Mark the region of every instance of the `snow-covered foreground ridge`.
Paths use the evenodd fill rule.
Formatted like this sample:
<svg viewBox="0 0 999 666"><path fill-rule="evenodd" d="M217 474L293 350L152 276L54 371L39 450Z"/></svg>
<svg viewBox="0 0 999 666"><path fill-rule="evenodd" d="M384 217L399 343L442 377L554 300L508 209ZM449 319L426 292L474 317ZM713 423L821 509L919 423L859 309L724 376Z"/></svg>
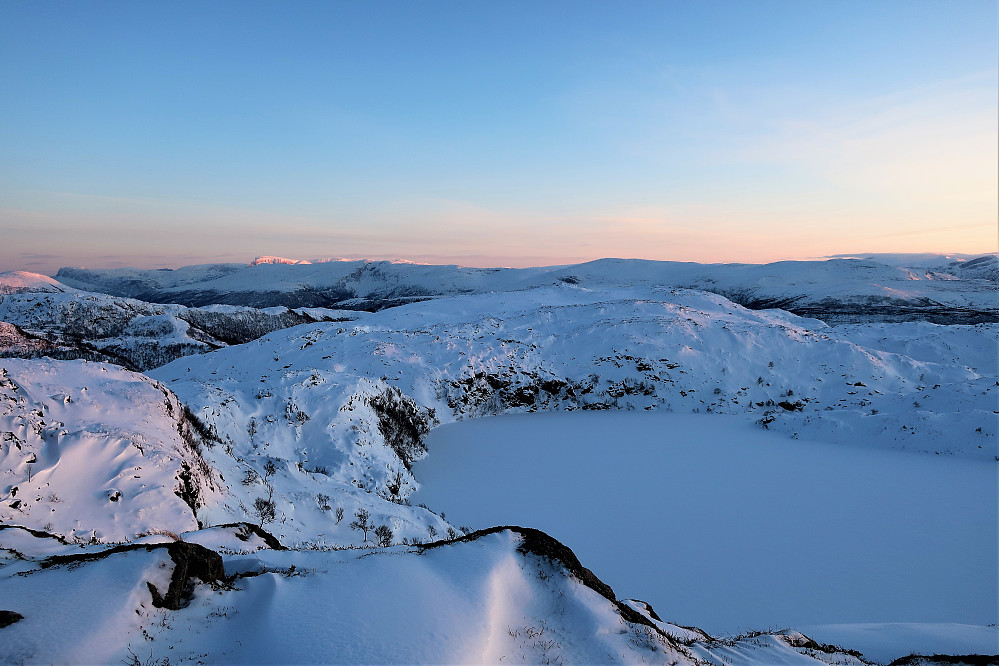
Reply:
<svg viewBox="0 0 999 666"><path fill-rule="evenodd" d="M155 536L132 545L101 551L63 545L51 538L19 528L0 529L0 545L7 556L0 573L3 604L18 607L17 615L0 613L0 662L18 663L486 663L831 664L865 664L858 654L817 643L794 631L763 633L728 639L716 639L700 631L663 622L646 603L616 600L612 590L578 562L571 550L541 532L525 528L493 528L451 541L374 550L292 551L269 549L245 526L184 534L185 543ZM198 545L199 541L221 548L223 555Z"/></svg>
<svg viewBox="0 0 999 666"><path fill-rule="evenodd" d="M831 325L776 310L750 310L716 294L657 285L655 275L626 286L594 286L578 266L570 277L505 291L444 295L376 312L266 311L227 307L198 310L250 323L252 341L197 352L142 374L91 360L0 359L0 526L20 525L39 532L25 543L4 540L24 530L0 529L0 547L8 550L0 609L32 596L31 585L81 586L74 600L107 586L108 625L79 624L80 631L46 649L35 637L16 645L41 651L36 661L64 661L73 649L95 649L93 660L120 660L149 626L150 582L162 594L171 566L162 552L130 551L78 566L39 567L42 555L97 550L113 542L145 543L157 533L174 533L223 551L228 576L252 565L237 552L252 548L235 536L220 537L218 526L248 521L262 525L293 551L255 554L272 572L237 582L244 591L199 589L191 605L157 619L165 643L190 645L188 654L205 653L207 661L451 661L555 658L537 646L562 644L561 662L704 659L708 662L789 663L806 658L800 637L756 636L734 646L708 641L702 652L655 638L641 621L620 635L621 606L560 608L555 600L580 590L525 571L514 536L489 535L428 551L419 545L468 531L407 500L417 485L411 464L427 453L423 439L438 423L491 414L551 410L649 410L731 414L784 433L850 446L899 448L917 455L963 456L990 464L996 462L997 323L943 326L925 322ZM195 310L69 290L41 280L34 288L22 274L17 292L0 297L0 311L22 334L33 326L64 337L73 312L125 312L115 345L129 347L139 328L152 340L187 335ZM265 651L266 630L246 647L219 646L234 628L251 635L272 624L293 636L295 626L319 626L324 620L345 628L331 658L297 651L323 647L314 641L274 640L286 653ZM421 605L411 615L389 600L412 597L467 624L455 634ZM309 615L309 594L324 587L355 602ZM292 314L313 320L290 328L259 319ZM12 607L27 619L0 630L0 647L25 622L30 615ZM967 294L963 279L932 281ZM497 624L483 614L496 607L500 617L525 617ZM88 636L104 636L112 650L102 654ZM299 270L310 265L262 264L254 268ZM377 541L393 545L375 550L328 550L369 546ZM456 552L454 566L426 564ZM106 580L117 572L131 572L111 587ZM178 628L208 623L202 634ZM149 321L166 320L162 333ZM76 613L71 605L50 612ZM561 609L573 620L555 619Z"/></svg>

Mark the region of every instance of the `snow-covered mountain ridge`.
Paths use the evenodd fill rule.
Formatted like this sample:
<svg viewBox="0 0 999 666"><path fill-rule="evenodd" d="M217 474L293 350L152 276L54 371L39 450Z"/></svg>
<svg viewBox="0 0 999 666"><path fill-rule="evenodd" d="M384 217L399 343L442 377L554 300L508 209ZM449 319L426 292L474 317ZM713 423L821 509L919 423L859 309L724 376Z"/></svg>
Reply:
<svg viewBox="0 0 999 666"><path fill-rule="evenodd" d="M48 278L28 273L0 273L0 357L34 358L44 356L66 359L84 359L119 364L134 370L144 370L161 365L182 356L208 352L228 345L246 342L274 330L319 321L342 321L354 318L350 312L315 309L290 310L282 307L259 309L224 305L193 308L170 304L156 304L68 288Z"/></svg>
<svg viewBox="0 0 999 666"><path fill-rule="evenodd" d="M803 315L831 321L904 321L922 319L938 323L999 322L999 304L996 299L999 259L995 254L960 260L947 255L917 255L907 262L904 255L874 256L870 259L834 259L826 261L787 261L770 264L702 264L640 260L604 259L577 265L518 269L438 266L380 261L343 261L319 263L289 263L217 264L165 270L62 268L55 278L66 285L107 294L195 306L217 303L254 306L319 307L377 310L415 300L460 294L518 290L565 282L591 288L622 286L673 286L713 291L754 309L778 307Z"/></svg>

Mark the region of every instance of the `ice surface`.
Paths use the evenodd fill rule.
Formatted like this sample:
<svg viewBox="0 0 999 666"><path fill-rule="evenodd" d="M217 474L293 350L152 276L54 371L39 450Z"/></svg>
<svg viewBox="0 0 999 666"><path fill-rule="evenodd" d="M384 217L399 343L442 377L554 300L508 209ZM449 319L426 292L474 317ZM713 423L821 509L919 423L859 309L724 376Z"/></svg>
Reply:
<svg viewBox="0 0 999 666"><path fill-rule="evenodd" d="M422 489L412 498L445 512L450 521L476 528L494 524L529 524L565 541L623 597L638 597L651 603L664 620L697 626L715 633L764 628L855 622L946 622L984 625L995 622L997 578L997 483L994 463L799 440L754 428L731 416L603 412L497 416L441 426L429 438L430 455L414 468Z"/></svg>

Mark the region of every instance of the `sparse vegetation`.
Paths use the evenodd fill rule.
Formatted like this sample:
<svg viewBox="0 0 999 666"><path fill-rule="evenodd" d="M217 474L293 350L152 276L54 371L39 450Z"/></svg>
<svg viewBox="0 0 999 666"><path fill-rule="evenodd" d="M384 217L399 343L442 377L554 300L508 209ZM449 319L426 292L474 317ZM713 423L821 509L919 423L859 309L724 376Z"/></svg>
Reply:
<svg viewBox="0 0 999 666"><path fill-rule="evenodd" d="M386 547L392 544L393 532L388 526L383 524L374 529L374 534L378 547Z"/></svg>
<svg viewBox="0 0 999 666"><path fill-rule="evenodd" d="M275 520L276 516L276 503L270 498L259 497L254 500L254 513L258 516L260 528L268 522Z"/></svg>
<svg viewBox="0 0 999 666"><path fill-rule="evenodd" d="M370 521L370 513L363 508L357 510L355 513L355 520L352 521L349 526L353 529L362 531L364 536L364 542L367 543L367 534L373 527Z"/></svg>
<svg viewBox="0 0 999 666"><path fill-rule="evenodd" d="M384 392L371 397L368 402L377 415L380 431L386 443L396 454L408 471L413 462L427 453L423 440L437 420L433 410L422 407L394 386L388 386Z"/></svg>

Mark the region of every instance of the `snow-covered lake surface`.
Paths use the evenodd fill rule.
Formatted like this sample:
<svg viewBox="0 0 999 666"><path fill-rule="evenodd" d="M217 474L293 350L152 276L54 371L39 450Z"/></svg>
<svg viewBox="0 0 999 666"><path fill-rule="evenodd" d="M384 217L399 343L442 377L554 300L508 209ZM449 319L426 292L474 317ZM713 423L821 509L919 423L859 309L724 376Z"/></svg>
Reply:
<svg viewBox="0 0 999 666"><path fill-rule="evenodd" d="M536 527L563 541L622 598L636 597L651 603L663 619L722 633L757 628L851 623L936 623L993 624L997 619L997 467L991 462L856 446L832 445L788 438L732 416L605 412L502 415L439 426L429 436L430 455L414 467L423 488L411 499L446 513L449 522L476 528L504 524Z"/></svg>

